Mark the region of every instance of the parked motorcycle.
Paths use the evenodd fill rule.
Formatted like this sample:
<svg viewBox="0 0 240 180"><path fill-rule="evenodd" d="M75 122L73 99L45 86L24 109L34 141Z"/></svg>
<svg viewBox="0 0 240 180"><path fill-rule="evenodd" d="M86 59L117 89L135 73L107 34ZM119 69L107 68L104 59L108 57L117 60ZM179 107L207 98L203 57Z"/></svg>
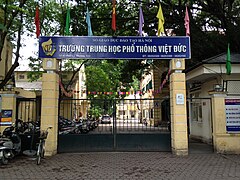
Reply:
<svg viewBox="0 0 240 180"><path fill-rule="evenodd" d="M28 156L32 156L35 155L37 149L36 148L38 141L39 143L40 129L40 121L27 121L27 122L20 120L22 119L17 119L19 120L16 120L16 126L15 130L21 139L21 153Z"/></svg>
<svg viewBox="0 0 240 180"><path fill-rule="evenodd" d="M99 121L95 118L88 118L88 119L90 126L90 130L93 130L98 127L99 123Z"/></svg>
<svg viewBox="0 0 240 180"><path fill-rule="evenodd" d="M75 121L71 121L62 117L60 117L59 120L59 134L71 134L80 133L81 125L80 123L76 123Z"/></svg>
<svg viewBox="0 0 240 180"><path fill-rule="evenodd" d="M83 124L81 126L81 130L80 128L81 133L85 134L89 132L90 130L90 121L87 119L83 119L79 120L79 123Z"/></svg>
<svg viewBox="0 0 240 180"><path fill-rule="evenodd" d="M60 135L71 134L81 134L79 133L85 134L92 130L93 130L97 127L98 127L99 121L94 119L88 118L81 118L77 120L70 120L65 118L61 116L59 118L59 133Z"/></svg>
<svg viewBox="0 0 240 180"><path fill-rule="evenodd" d="M147 119L145 117L142 121L142 122L146 127L148 124Z"/></svg>
<svg viewBox="0 0 240 180"><path fill-rule="evenodd" d="M7 127L3 132L3 134L0 138L0 163L3 164L7 164L9 159L11 159L15 156L19 154L20 154L21 150L21 139L18 134L19 133L14 132L14 128L12 125L11 127Z"/></svg>

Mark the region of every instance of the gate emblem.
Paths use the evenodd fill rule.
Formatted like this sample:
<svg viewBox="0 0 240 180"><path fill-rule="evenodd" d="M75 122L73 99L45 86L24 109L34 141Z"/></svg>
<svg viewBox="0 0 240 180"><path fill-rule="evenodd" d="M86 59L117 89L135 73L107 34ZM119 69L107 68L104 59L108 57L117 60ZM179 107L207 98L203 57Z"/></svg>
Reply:
<svg viewBox="0 0 240 180"><path fill-rule="evenodd" d="M56 47L55 46L52 42L52 41L51 37L48 41L42 43L41 45L45 54L48 56L53 56L53 55L56 51Z"/></svg>

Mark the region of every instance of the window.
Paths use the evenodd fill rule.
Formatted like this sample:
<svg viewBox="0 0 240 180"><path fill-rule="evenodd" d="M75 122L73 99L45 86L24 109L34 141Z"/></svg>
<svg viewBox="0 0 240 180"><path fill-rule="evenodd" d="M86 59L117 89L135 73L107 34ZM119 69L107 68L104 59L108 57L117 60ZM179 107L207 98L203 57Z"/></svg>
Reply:
<svg viewBox="0 0 240 180"><path fill-rule="evenodd" d="M20 74L19 77L19 79L25 79L25 76L22 74Z"/></svg>
<svg viewBox="0 0 240 180"><path fill-rule="evenodd" d="M190 106L191 110L191 120L194 121L202 122L202 102L200 98L197 97L199 97L199 93L193 93L195 94L191 94L191 103L190 101L191 108Z"/></svg>
<svg viewBox="0 0 240 180"><path fill-rule="evenodd" d="M195 99L194 102L191 102L191 113L192 121L195 121L202 122L202 106L200 102L199 101L201 100L196 101Z"/></svg>
<svg viewBox="0 0 240 180"><path fill-rule="evenodd" d="M121 110L119 110L119 115L125 115L125 111Z"/></svg>
<svg viewBox="0 0 240 180"><path fill-rule="evenodd" d="M153 118L153 109L150 109L150 113L149 117L152 118Z"/></svg>
<svg viewBox="0 0 240 180"><path fill-rule="evenodd" d="M135 116L135 111L130 111L131 118L134 118Z"/></svg>
<svg viewBox="0 0 240 180"><path fill-rule="evenodd" d="M235 81L233 80L229 80L225 82L226 86L226 90L228 94L235 95L236 93L236 95L240 94L240 81L236 80Z"/></svg>

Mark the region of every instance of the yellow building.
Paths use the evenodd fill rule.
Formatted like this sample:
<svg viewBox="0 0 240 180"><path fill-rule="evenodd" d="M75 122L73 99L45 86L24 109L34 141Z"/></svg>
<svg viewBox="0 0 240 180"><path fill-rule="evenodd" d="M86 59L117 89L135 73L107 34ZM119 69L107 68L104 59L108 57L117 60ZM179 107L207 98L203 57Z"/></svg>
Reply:
<svg viewBox="0 0 240 180"><path fill-rule="evenodd" d="M187 91L188 97L188 112L190 137L213 145L216 151L222 153L240 153L239 137L240 137L240 98L239 99L240 91L240 82L239 78L240 72L240 53L231 53L231 75L226 75L226 63L227 55L224 53L210 58L203 61L197 65L186 70Z"/></svg>
<svg viewBox="0 0 240 180"><path fill-rule="evenodd" d="M117 105L116 117L119 119L127 120L128 119L140 119L141 112L140 107L140 94L138 93L134 94L127 95L123 100L120 100L120 101ZM129 92L134 92L133 90Z"/></svg>
<svg viewBox="0 0 240 180"><path fill-rule="evenodd" d="M14 95L9 92L11 89L11 85L10 86L6 86L2 89L0 91L0 131L6 127L7 125L11 125L12 123L12 118L13 120L15 116L14 112L15 113L13 109L12 110L12 105L15 103L12 98ZM8 71L11 67L12 63L12 47L10 42L6 39L5 40L5 41L3 49L1 56L0 67L0 83L3 81ZM11 117L4 117L4 113L6 112L8 111L10 115L9 116ZM12 82L8 82L9 84L12 84ZM7 100L12 99L9 101Z"/></svg>
<svg viewBox="0 0 240 180"><path fill-rule="evenodd" d="M163 124L167 121L170 120L166 118L165 113L166 109L164 108L167 106L161 106L168 100L169 96L169 83L167 79L165 84L163 84L164 79L169 77L167 75L168 69L166 61L153 61L150 66L149 64L150 70L147 74L144 74L140 83L140 88L142 93L141 96L141 111L142 119L145 119L150 126L158 126Z"/></svg>
<svg viewBox="0 0 240 180"><path fill-rule="evenodd" d="M62 115L68 114L65 118L72 119L79 117L80 113L81 113L83 117L87 117L87 108L88 104L86 100L86 93L85 78L86 80L85 73L85 69L84 65L83 65L80 70L75 76L73 80L73 83L66 89L62 86L67 85L71 78L72 78L73 72L67 72L69 71L62 72L62 82L59 82L61 89L62 94L61 95L61 99L64 99L64 104L61 104L59 113ZM42 86L42 80L41 76L37 81L32 81L32 83L28 77L28 73L32 70L29 68L18 68L15 72L15 83L17 88L20 89L24 90L30 93L30 92L35 93L37 99L39 100L38 103L37 108L41 108ZM23 118L23 119L27 119L20 115L25 112L19 112L19 116ZM75 103L73 103L72 99L80 99L75 101ZM32 119L37 119L35 118L29 118ZM39 114L41 110L42 109L39 110ZM21 109L21 107L18 108Z"/></svg>
<svg viewBox="0 0 240 180"><path fill-rule="evenodd" d="M62 88L61 105L59 111L60 116L65 116L63 117L72 120L76 120L81 117L82 118L86 118L88 109L89 103L87 100L86 86L85 83L86 79L85 72L85 67L86 66L82 65L79 71L75 76L73 82L70 87L67 88L71 90L69 94L63 94L64 90ZM68 84L68 83L72 76L72 72L63 72L62 76L63 78L63 84Z"/></svg>

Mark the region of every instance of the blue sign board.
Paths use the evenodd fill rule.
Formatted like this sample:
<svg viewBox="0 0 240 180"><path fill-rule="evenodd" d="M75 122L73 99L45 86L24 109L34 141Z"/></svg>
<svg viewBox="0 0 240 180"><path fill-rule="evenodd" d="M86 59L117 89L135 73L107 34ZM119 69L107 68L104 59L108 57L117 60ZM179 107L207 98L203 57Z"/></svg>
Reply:
<svg viewBox="0 0 240 180"><path fill-rule="evenodd" d="M92 36L58 36L51 37L39 37L39 58L45 58L68 59L165 59L180 58L189 59L191 58L190 47L190 38L185 36L180 37L176 36L170 37L118 37Z"/></svg>
<svg viewBox="0 0 240 180"><path fill-rule="evenodd" d="M12 125L12 110L1 110L0 117L0 126L8 126Z"/></svg>
<svg viewBox="0 0 240 180"><path fill-rule="evenodd" d="M240 99L225 99L226 116L226 128L227 132L240 132Z"/></svg>

